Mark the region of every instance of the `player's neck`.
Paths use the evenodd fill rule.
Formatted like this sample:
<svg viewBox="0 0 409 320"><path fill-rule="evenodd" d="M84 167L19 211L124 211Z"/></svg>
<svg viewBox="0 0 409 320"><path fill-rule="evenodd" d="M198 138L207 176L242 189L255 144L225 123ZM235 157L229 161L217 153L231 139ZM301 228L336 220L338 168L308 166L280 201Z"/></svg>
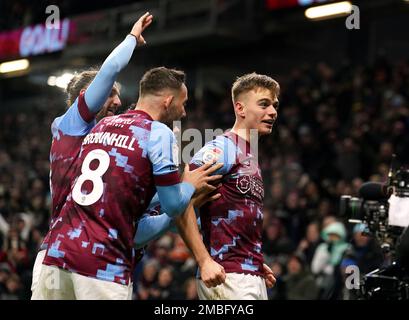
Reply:
<svg viewBox="0 0 409 320"><path fill-rule="evenodd" d="M243 139L249 142L250 142L251 138L251 130L245 127L243 123L240 123L236 121L231 131Z"/></svg>
<svg viewBox="0 0 409 320"><path fill-rule="evenodd" d="M149 101L145 99L138 99L134 110L138 110L146 112L153 120L160 121L161 117L160 115L160 111Z"/></svg>

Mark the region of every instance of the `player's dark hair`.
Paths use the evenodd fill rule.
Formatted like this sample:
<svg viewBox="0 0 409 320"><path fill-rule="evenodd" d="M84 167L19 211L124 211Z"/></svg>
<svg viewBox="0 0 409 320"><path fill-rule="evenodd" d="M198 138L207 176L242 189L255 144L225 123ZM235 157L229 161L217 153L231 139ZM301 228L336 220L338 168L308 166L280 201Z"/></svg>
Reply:
<svg viewBox="0 0 409 320"><path fill-rule="evenodd" d="M86 89L93 80L97 74L99 70L99 68L92 67L77 74L75 74L68 84L66 89L67 95L67 105L70 106L75 100L79 96L81 89ZM120 85L116 81L113 86L120 90Z"/></svg>
<svg viewBox="0 0 409 320"><path fill-rule="evenodd" d="M270 90L273 95L278 96L280 91L280 87L277 81L266 75L261 75L254 72L253 73L247 74L237 78L235 82L233 83L231 93L232 91L232 99L234 104L239 95L255 89L262 88Z"/></svg>
<svg viewBox="0 0 409 320"><path fill-rule="evenodd" d="M149 70L144 74L140 82L139 91L139 95L142 96L149 94L155 94L163 90L168 89L175 90L179 90L186 80L186 76L184 72L179 70L166 68L167 67L158 67Z"/></svg>

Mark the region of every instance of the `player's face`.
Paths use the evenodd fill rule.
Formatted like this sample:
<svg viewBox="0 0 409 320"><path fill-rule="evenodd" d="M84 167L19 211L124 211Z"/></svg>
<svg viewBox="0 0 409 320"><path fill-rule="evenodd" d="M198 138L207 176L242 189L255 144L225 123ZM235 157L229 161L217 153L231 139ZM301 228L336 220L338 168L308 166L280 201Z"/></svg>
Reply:
<svg viewBox="0 0 409 320"><path fill-rule="evenodd" d="M179 120L184 117L186 116L186 114L185 107L188 99L188 95L187 88L183 83L182 86L180 90L175 94L170 105L168 109L168 122L172 123L171 122Z"/></svg>
<svg viewBox="0 0 409 320"><path fill-rule="evenodd" d="M118 111L121 106L121 102L119 96L119 90L115 87L113 87L110 95L105 102L103 107L96 117L98 121L105 117L110 116L116 115Z"/></svg>
<svg viewBox="0 0 409 320"><path fill-rule="evenodd" d="M245 93L239 98L239 102L243 105L244 117L244 122L247 129L254 129L258 130L259 135L266 135L271 133L275 121L278 115L278 99L270 90L263 88L259 88Z"/></svg>

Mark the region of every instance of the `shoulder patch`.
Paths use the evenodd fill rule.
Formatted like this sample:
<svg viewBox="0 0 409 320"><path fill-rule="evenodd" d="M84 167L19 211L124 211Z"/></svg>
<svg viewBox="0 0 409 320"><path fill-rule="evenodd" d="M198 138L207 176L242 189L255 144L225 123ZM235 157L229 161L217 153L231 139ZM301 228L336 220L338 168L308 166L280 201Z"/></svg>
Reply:
<svg viewBox="0 0 409 320"><path fill-rule="evenodd" d="M217 147L212 147L212 148L205 151L204 152L202 158L203 163L208 163L213 162L218 160L223 153L223 150Z"/></svg>

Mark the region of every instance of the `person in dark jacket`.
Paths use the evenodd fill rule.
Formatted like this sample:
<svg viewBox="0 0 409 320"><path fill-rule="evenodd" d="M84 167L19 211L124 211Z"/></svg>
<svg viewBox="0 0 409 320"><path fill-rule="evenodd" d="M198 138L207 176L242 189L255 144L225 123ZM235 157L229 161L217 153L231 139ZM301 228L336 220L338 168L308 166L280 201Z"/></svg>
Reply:
<svg viewBox="0 0 409 320"><path fill-rule="evenodd" d="M316 285L314 277L311 273L306 266L305 257L301 253L297 253L289 257L287 264L287 268L288 274L284 277L285 289L285 298L288 300L313 300L318 298L319 290L318 286Z"/></svg>

